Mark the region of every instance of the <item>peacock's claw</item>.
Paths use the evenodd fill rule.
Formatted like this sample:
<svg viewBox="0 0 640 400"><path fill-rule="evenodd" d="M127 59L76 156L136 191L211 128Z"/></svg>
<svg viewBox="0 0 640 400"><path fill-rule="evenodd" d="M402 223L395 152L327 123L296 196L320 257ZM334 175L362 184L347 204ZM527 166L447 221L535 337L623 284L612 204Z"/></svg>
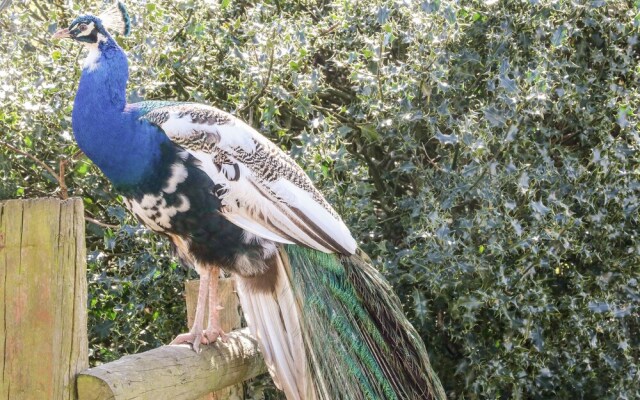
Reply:
<svg viewBox="0 0 640 400"><path fill-rule="evenodd" d="M226 343L228 338L226 334L222 329L218 327L217 327L212 328L210 327L203 331L203 335L206 340L210 343L214 343L219 337L221 340Z"/></svg>
<svg viewBox="0 0 640 400"><path fill-rule="evenodd" d="M176 345L188 343L192 345L193 350L197 353L201 352L200 351L200 344L209 344L208 339L203 336L203 333L199 333L189 332L190 333L179 334L169 345Z"/></svg>

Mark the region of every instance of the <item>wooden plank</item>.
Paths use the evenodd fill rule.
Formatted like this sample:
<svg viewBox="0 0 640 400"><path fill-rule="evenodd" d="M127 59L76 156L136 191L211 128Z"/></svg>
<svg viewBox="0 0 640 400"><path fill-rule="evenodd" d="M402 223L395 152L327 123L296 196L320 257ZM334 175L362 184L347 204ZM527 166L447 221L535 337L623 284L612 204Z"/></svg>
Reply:
<svg viewBox="0 0 640 400"><path fill-rule="evenodd" d="M266 367L258 349L258 344L246 328L229 333L227 344L219 341L212 345L201 346L202 351L198 354L193 351L189 345L165 346L143 353L126 356L116 361L90 369L80 374L77 381L78 395L79 400L130 400L134 399L145 400L191 400L266 372Z"/></svg>
<svg viewBox="0 0 640 400"><path fill-rule="evenodd" d="M75 373L88 367L86 312L86 275L84 225L83 210L81 200L38 199L22 201L15 200L0 203L0 285L3 289L0 295L0 336L0 356L2 372L0 383L0 399L75 399Z"/></svg>
<svg viewBox="0 0 640 400"><path fill-rule="evenodd" d="M0 344L3 353L0 359L3 374L0 384L0 399L9 399L12 391L11 385L13 377L17 372L12 362L15 349L9 347L13 341L7 339L13 334L14 328L9 320L12 313L12 300L15 296L12 289L16 285L11 281L14 280L12 271L20 266L20 254L22 223L22 203L15 201L0 204L0 232L3 236L3 245L0 249L0 284L3 290L0 296L0 309L1 315L0 322L2 328L0 332ZM15 394L17 384L13 388Z"/></svg>

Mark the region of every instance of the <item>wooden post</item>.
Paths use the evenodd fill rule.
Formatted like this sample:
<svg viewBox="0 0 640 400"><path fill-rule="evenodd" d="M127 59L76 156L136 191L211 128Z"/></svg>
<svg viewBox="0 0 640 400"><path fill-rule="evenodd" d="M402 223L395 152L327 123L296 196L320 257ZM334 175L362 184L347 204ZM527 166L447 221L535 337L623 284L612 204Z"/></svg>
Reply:
<svg viewBox="0 0 640 400"><path fill-rule="evenodd" d="M235 280L231 278L220 278L218 288L218 295L221 300L221 304L223 308L219 312L221 327L226 333L241 328L241 311L238 297L235 290ZM189 328L193 325L199 285L199 280L190 280L185 283L185 293L187 309L187 324ZM204 311L205 319L208 314L208 301ZM206 328L206 319L204 322Z"/></svg>
<svg viewBox="0 0 640 400"><path fill-rule="evenodd" d="M241 310L238 297L235 290L235 281L231 278L221 278L219 282L218 291L218 295L221 300L222 308L219 313L221 327L226 333L241 328ZM198 294L199 286L199 280L192 280L185 283L185 288L187 311L187 324L189 328L193 325ZM197 400L218 400L235 399L240 400L244 398L244 392L242 382L202 396ZM208 316L208 304L206 305L204 316Z"/></svg>
<svg viewBox="0 0 640 400"><path fill-rule="evenodd" d="M88 367L86 254L85 247L83 204L81 200L38 199L21 201L15 200L0 202L0 374L0 400L45 399L75 399L75 375Z"/></svg>

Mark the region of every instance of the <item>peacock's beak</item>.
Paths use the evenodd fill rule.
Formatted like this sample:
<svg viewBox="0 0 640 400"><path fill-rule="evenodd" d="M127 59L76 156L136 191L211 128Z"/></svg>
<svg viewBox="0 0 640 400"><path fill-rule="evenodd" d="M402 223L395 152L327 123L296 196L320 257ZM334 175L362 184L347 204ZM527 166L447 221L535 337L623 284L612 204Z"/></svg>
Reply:
<svg viewBox="0 0 640 400"><path fill-rule="evenodd" d="M56 31L52 37L54 39L60 39L72 37L71 36L68 28L64 28L57 31Z"/></svg>

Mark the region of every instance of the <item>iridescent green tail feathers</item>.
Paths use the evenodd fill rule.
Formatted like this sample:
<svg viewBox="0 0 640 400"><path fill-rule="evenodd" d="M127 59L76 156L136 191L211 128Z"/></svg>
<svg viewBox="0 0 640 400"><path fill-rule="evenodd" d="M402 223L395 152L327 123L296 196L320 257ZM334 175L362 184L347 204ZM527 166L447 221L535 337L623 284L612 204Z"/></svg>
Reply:
<svg viewBox="0 0 640 400"><path fill-rule="evenodd" d="M283 245L269 263L269 270L262 275L251 277L237 277L237 287L244 314L251 330L258 340L267 366L277 386L283 390L289 400L400 400L445 399L444 391L430 364L424 344L404 315L399 301L389 285L375 269L359 255L347 256L326 253L295 245Z"/></svg>
<svg viewBox="0 0 640 400"><path fill-rule="evenodd" d="M416 331L403 314L399 300L381 274L359 256L339 256L292 245L282 247L281 254L300 312L300 327L303 338L310 378L319 399L445 399L444 391L430 364L425 346Z"/></svg>

